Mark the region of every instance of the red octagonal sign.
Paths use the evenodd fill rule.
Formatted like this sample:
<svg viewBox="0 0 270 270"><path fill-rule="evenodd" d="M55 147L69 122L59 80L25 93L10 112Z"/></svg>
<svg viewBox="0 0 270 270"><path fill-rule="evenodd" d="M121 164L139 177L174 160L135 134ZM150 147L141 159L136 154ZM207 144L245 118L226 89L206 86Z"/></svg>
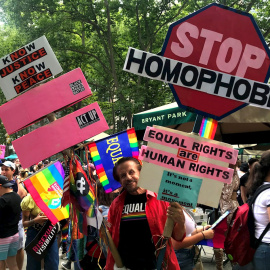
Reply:
<svg viewBox="0 0 270 270"><path fill-rule="evenodd" d="M260 31L252 15L217 4L212 4L172 24L169 28L162 50L161 55L166 57L197 66L224 73L261 82L268 82L269 76L270 52ZM192 108L198 113L218 120L247 105L246 103L217 96L212 95L180 86L170 84L171 89L179 106L187 109Z"/></svg>

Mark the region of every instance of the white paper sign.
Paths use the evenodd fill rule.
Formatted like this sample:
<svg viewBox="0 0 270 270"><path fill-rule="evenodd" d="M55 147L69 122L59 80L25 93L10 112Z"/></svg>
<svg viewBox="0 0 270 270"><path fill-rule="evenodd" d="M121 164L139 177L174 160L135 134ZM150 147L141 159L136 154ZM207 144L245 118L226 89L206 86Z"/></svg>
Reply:
<svg viewBox="0 0 270 270"><path fill-rule="evenodd" d="M7 100L9 100L15 97L19 94L33 87L39 83L43 82L61 72L63 71L56 57L45 36L43 36L5 56L0 59L0 86Z"/></svg>

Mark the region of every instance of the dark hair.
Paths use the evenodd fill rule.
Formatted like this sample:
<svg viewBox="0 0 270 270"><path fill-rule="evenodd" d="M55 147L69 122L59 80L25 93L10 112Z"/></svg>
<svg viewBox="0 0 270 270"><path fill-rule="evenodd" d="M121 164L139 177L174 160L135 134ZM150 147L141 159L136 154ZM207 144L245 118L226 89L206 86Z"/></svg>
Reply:
<svg viewBox="0 0 270 270"><path fill-rule="evenodd" d="M116 162L116 163L113 169L113 176L115 180L119 182L120 181L119 176L117 172L117 170L118 166L124 163L129 161L133 161L133 162L138 165L137 166L137 167L140 172L142 167L141 164L138 159L137 159L133 157L124 157L120 159Z"/></svg>
<svg viewBox="0 0 270 270"><path fill-rule="evenodd" d="M256 158L250 158L248 161L248 163L250 166L254 163L258 161L260 161Z"/></svg>
<svg viewBox="0 0 270 270"><path fill-rule="evenodd" d="M14 174L12 175L17 176L19 175L19 166L18 168L16 165L15 170L12 168L14 167L10 167L11 171L15 171L14 172Z"/></svg>
<svg viewBox="0 0 270 270"><path fill-rule="evenodd" d="M245 172L245 173L248 172L249 168L249 166L247 162L243 162L240 167L240 171Z"/></svg>
<svg viewBox="0 0 270 270"><path fill-rule="evenodd" d="M44 167L43 163L39 163L37 166L37 167L39 171L42 167L43 165Z"/></svg>
<svg viewBox="0 0 270 270"><path fill-rule="evenodd" d="M97 185L97 196L99 205L101 205L110 206L112 202L118 194L112 193L113 192L107 193L106 193L101 183L98 180Z"/></svg>
<svg viewBox="0 0 270 270"><path fill-rule="evenodd" d="M248 193L251 195L253 195L259 186L261 186L265 180L269 172L270 168L270 150L266 150L262 155L260 161L255 162L252 167L250 171L250 173L247 184Z"/></svg>

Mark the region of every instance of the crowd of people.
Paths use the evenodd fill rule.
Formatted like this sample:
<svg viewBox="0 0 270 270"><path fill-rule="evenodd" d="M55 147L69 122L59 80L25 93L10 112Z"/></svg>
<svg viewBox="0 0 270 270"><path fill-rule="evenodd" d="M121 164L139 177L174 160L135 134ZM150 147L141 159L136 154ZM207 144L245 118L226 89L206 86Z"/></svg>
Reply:
<svg viewBox="0 0 270 270"><path fill-rule="evenodd" d="M85 256L81 262L74 264L74 269L99 269L104 267L108 270L122 269L139 270L165 269L172 270L176 269L187 270L194 269L195 248L197 243L204 239L210 239L214 238L215 230L209 225L198 227L194 219L193 212L175 202L169 203L157 199L157 194L138 185L142 165L140 161L131 157L126 157L118 160L113 169L113 176L121 185L120 189L112 193L105 193L94 172L94 165L88 166L91 170L91 175L95 178L99 209L106 221L110 234L120 256L122 266L115 259L115 254L110 249L107 242L100 239L96 229L90 227L86 248ZM48 219L36 204L31 195L27 191L23 183L28 176L48 165L48 159L29 168L21 168L19 160L11 161L3 161L1 165L0 188L0 269L22 270L24 259L24 247L31 243ZM238 162L234 165L229 166L235 170L231 184L224 184L220 198L219 211L222 214L230 209L227 219L228 226L232 221L232 216L237 207L247 202L261 185L270 185L270 149L258 159L252 158L246 163ZM26 270L40 270L43 266L45 270L59 269L59 247L61 246L63 255L66 256L69 251L67 245L61 244L61 231L59 232L42 261L38 260L30 254L26 253ZM253 209L256 227L255 236L257 239L270 221L270 188L261 193L255 201ZM270 264L270 232L266 232L256 252L252 263L243 267L231 266L235 269L250 270L250 269L261 270L267 269ZM160 242L167 219L173 222L172 236L164 247ZM223 269L224 249L214 249L217 270ZM62 268L69 270L72 262L70 258L62 264ZM164 248L164 256L162 261L157 260L157 255ZM68 219L61 222L62 228L68 224Z"/></svg>

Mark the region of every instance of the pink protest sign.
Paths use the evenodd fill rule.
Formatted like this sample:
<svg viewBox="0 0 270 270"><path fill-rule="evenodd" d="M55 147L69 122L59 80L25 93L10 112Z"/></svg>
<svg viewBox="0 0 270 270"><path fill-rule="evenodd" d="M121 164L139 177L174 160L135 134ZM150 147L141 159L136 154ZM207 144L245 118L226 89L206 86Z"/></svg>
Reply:
<svg viewBox="0 0 270 270"><path fill-rule="evenodd" d="M78 68L55 79L33 89L25 93L6 103L0 107L0 117L5 127L8 134L11 134L27 126L44 117L48 114L69 106L92 95L91 90L80 68Z"/></svg>
<svg viewBox="0 0 270 270"><path fill-rule="evenodd" d="M198 177L211 179L225 183L230 184L232 180L234 170L229 168L209 163L199 160L199 155L195 156L190 155L189 158L184 158L179 157L179 153L177 155L151 147L146 146L142 146L141 149L139 159L157 165L161 166L165 168L181 172L185 174L189 174Z"/></svg>
<svg viewBox="0 0 270 270"><path fill-rule="evenodd" d="M3 159L5 156L5 150L6 146L4 145L0 145L0 159Z"/></svg>
<svg viewBox="0 0 270 270"><path fill-rule="evenodd" d="M228 163L235 164L237 160L238 150L228 147L222 145L214 144L212 140L199 137L195 139L195 138L187 136L186 133L182 132L177 133L171 132L167 130L160 129L153 127L147 127L144 136L144 140L156 143L176 149L180 148L189 152L188 156L192 155L189 153L195 153L205 157L207 157L222 161Z"/></svg>
<svg viewBox="0 0 270 270"><path fill-rule="evenodd" d="M47 125L37 129L30 133L21 137L13 142L13 145L23 167L26 168L38 162L64 150L104 131L109 129L108 125L101 111L97 102L96 102L87 106L53 122Z"/></svg>

